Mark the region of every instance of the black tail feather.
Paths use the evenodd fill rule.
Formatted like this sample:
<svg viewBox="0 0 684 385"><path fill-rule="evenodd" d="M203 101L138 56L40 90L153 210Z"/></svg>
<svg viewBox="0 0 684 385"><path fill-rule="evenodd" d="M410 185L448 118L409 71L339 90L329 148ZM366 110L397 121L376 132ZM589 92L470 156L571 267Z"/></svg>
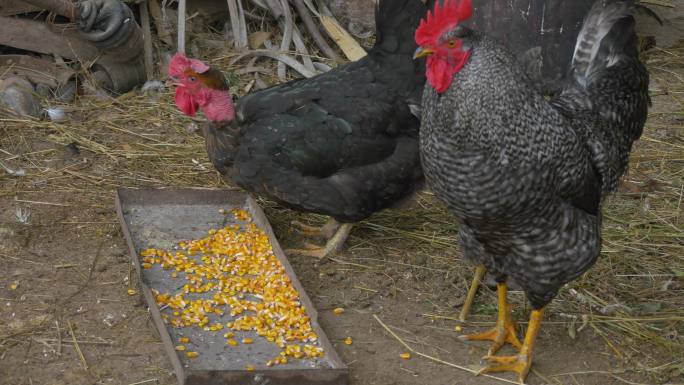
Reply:
<svg viewBox="0 0 684 385"><path fill-rule="evenodd" d="M421 0L380 0L376 8L375 14L376 26L376 42L372 51L379 51L387 53L412 53L415 49L414 34L420 21L427 12L427 8Z"/></svg>

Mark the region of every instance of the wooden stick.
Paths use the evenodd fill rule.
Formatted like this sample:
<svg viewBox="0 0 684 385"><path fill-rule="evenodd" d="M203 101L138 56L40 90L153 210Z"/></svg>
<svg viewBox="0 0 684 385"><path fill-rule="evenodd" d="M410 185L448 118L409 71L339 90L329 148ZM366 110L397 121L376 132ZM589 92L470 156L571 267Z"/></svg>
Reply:
<svg viewBox="0 0 684 385"><path fill-rule="evenodd" d="M139 8L140 12L143 42L144 52L144 62L147 80L151 80L154 75L153 53L150 21L149 4L149 0L139 4Z"/></svg>
<svg viewBox="0 0 684 385"><path fill-rule="evenodd" d="M337 62L342 62L342 58L335 52L325 39L316 25L310 14L308 7L305 5L303 0L293 0L294 5L307 31L321 51L324 55Z"/></svg>
<svg viewBox="0 0 684 385"><path fill-rule="evenodd" d="M284 27L282 40L280 48L280 52L287 52L292 42L293 34L293 24L288 4L285 0L281 0L281 7L285 20L281 24L282 27ZM280 61L277 68L278 76L281 81L285 81L286 69L284 61Z"/></svg>
<svg viewBox="0 0 684 385"><path fill-rule="evenodd" d="M323 0L316 0L319 8L319 17L324 28L329 37L333 39L350 61L355 61L367 55L365 50L340 24L329 9Z"/></svg>
<svg viewBox="0 0 684 385"><path fill-rule="evenodd" d="M178 0L178 34L177 51L181 53L185 54L185 46L186 24L186 0Z"/></svg>
<svg viewBox="0 0 684 385"><path fill-rule="evenodd" d="M382 322L378 316L374 314L373 316L378 323L391 335L410 352L433 361L468 372L472 374L481 376L507 383L519 385L525 385L518 382L509 380L501 378L484 373L480 373L477 371L442 360L417 351L410 346L405 342L385 324Z"/></svg>
<svg viewBox="0 0 684 385"><path fill-rule="evenodd" d="M308 78L312 77L316 75L316 73L310 71L303 66L303 65L293 58L291 56L266 49L262 49L258 50L252 50L237 57L231 61L231 64L236 62L245 57L250 56L258 55L259 56L264 56L281 61L299 73L303 76Z"/></svg>
<svg viewBox="0 0 684 385"><path fill-rule="evenodd" d="M311 59L311 56L306 45L299 29L294 23L293 26L293 40L297 53L301 55L304 67L313 72L316 72L316 70Z"/></svg>
<svg viewBox="0 0 684 385"><path fill-rule="evenodd" d="M234 45L236 49L241 50L247 46L246 31L246 27L244 19L244 15L240 12L242 7L239 0L227 0L228 9L229 9L232 33L233 33Z"/></svg>
<svg viewBox="0 0 684 385"><path fill-rule="evenodd" d="M149 11L150 15L155 21L155 25L157 33L158 38L171 48L174 45L173 38L167 27L168 24L166 19L157 0L148 0Z"/></svg>

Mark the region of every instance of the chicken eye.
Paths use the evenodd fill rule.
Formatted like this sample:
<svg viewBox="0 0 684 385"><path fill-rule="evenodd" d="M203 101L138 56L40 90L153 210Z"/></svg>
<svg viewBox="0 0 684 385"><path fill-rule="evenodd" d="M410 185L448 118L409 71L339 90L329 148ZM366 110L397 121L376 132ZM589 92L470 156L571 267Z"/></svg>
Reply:
<svg viewBox="0 0 684 385"><path fill-rule="evenodd" d="M451 39L447 41L446 44L448 48L455 48L457 45L457 43L455 39Z"/></svg>
<svg viewBox="0 0 684 385"><path fill-rule="evenodd" d="M193 76L190 76L189 79L190 82L194 82L197 81L197 78Z"/></svg>

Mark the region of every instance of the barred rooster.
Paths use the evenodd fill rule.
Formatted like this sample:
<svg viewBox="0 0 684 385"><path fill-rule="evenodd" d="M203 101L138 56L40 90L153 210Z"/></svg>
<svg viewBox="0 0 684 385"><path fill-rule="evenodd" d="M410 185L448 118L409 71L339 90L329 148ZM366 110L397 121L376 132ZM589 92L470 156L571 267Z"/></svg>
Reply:
<svg viewBox="0 0 684 385"><path fill-rule="evenodd" d="M325 246L288 251L320 258L336 253L345 242L353 224L408 197L423 180L418 144L419 121L416 116L425 82L425 63L414 61L412 56L416 48L413 35L427 8L420 0L382 0L376 11L377 40L367 56L356 62L345 64L312 78L296 80L244 96L234 106L228 86L222 73L200 61L177 54L169 64L169 73L177 85L175 98L177 106L186 114L194 115L200 108L209 121L203 129L209 158L218 171L238 185L254 194L267 197L293 209L326 215L333 218L324 227L317 228L298 223L293 223L309 235L323 235L330 238Z"/></svg>
<svg viewBox="0 0 684 385"><path fill-rule="evenodd" d="M555 297L560 288L590 268L599 255L601 244L601 199L617 187L619 178L626 171L631 144L639 138L647 117L649 76L637 53L634 12L642 11L658 19L651 11L630 1L597 1L587 15L577 40L571 65L562 92L549 101L533 88L512 53L487 36L460 24L472 15L471 0L443 0L421 23L415 35L418 48L414 57L427 56L427 84L423 95L420 140L421 157L427 182L439 198L444 201L460 222L460 236L465 256L491 273L498 282L498 320L495 328L487 332L463 337L469 340L492 340L493 344L484 358L488 363L483 372L513 371L523 382L531 366L533 349L545 306ZM508 277L522 287L533 309L523 343L518 340L506 298ZM512 356L494 356L503 343L511 343L520 353Z"/></svg>

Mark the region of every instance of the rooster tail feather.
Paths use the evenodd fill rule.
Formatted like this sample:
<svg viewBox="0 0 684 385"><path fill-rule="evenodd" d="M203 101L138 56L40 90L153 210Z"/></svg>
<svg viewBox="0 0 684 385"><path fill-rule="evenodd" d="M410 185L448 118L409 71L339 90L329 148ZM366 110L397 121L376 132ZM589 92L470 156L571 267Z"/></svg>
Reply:
<svg viewBox="0 0 684 385"><path fill-rule="evenodd" d="M635 3L631 0L611 1L599 0L593 6L586 17L582 28L578 36L571 65L572 77L581 85L585 85L593 73L614 64L624 57L638 57L638 44L635 29L634 13L643 13L654 18L662 24L661 19L652 11L646 7Z"/></svg>

